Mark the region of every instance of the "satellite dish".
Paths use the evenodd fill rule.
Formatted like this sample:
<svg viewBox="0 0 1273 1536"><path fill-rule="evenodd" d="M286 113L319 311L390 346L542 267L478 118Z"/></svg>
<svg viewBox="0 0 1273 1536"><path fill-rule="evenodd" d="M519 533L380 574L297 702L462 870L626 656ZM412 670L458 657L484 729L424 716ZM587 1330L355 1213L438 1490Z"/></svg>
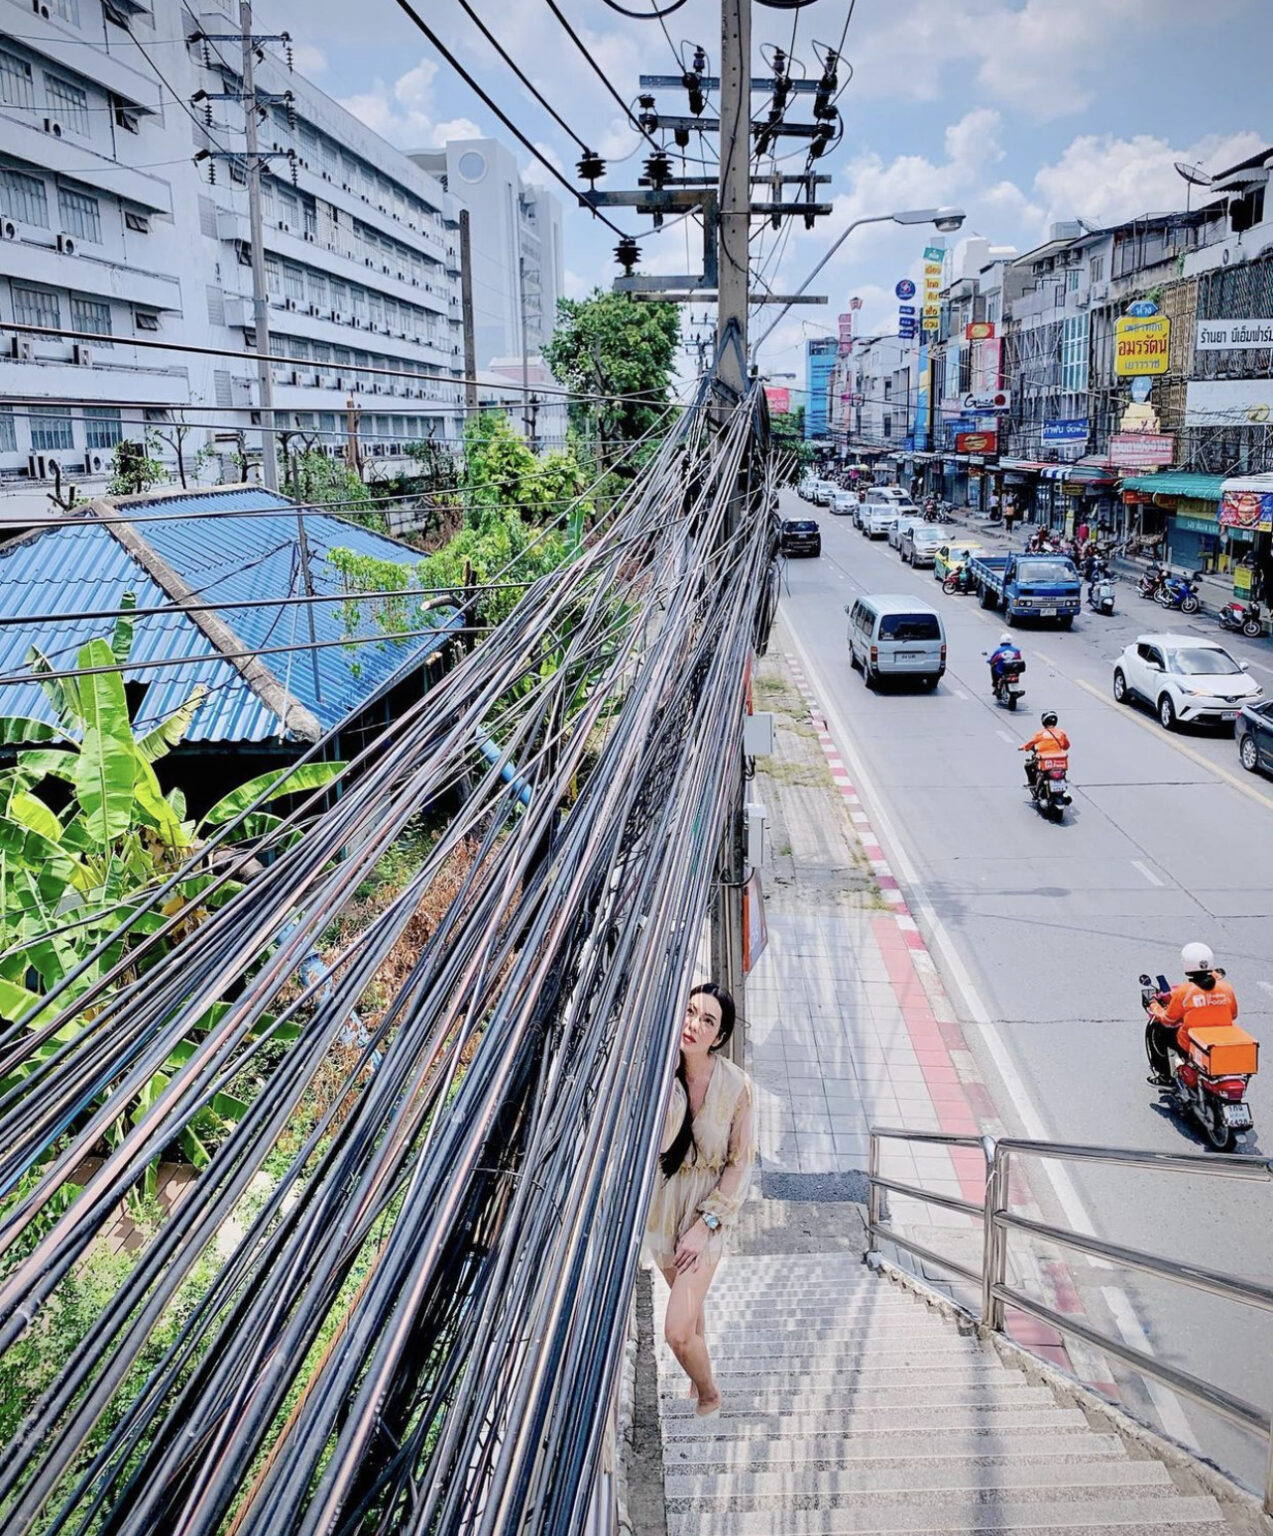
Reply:
<svg viewBox="0 0 1273 1536"><path fill-rule="evenodd" d="M1214 178L1203 170L1199 165L1193 165L1183 162L1174 162L1174 169L1186 182L1193 186L1207 187L1213 184Z"/></svg>

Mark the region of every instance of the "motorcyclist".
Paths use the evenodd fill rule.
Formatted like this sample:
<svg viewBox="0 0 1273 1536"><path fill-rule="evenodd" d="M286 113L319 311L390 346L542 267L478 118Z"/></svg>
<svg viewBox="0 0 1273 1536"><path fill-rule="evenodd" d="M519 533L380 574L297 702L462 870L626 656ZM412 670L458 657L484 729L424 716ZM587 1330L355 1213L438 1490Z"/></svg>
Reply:
<svg viewBox="0 0 1273 1536"><path fill-rule="evenodd" d="M1049 710L1041 715L1041 729L1020 747L1020 751L1027 752L1026 775L1029 786L1033 790L1037 780L1040 761L1047 758L1067 755L1070 749L1070 742L1067 734L1059 728L1057 713Z"/></svg>
<svg viewBox="0 0 1273 1536"><path fill-rule="evenodd" d="M1160 995L1150 1006L1150 1026L1145 1040L1153 1069L1148 1081L1158 1086L1170 1086L1173 1080L1170 1072L1168 1052L1173 1042L1186 1057L1189 1051L1189 1030L1193 1028L1223 1026L1233 1024L1238 1016L1237 1000L1233 989L1216 968L1213 953L1207 945L1196 942L1185 945L1180 954L1186 979L1168 993Z"/></svg>
<svg viewBox="0 0 1273 1536"><path fill-rule="evenodd" d="M996 649L989 655L988 662L991 672L992 690L1001 678L1006 662L1022 662L1022 653L1011 635L1005 632L1000 635Z"/></svg>

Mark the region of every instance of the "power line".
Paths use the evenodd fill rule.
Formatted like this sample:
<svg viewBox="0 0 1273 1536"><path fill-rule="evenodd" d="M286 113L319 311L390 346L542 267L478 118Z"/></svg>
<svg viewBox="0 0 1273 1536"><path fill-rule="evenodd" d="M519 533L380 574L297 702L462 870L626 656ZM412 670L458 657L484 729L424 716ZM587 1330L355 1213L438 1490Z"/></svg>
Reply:
<svg viewBox="0 0 1273 1536"><path fill-rule="evenodd" d="M660 146L643 126L631 110L630 104L625 101L555 0L545 0L551 11L584 58L628 119L630 123L654 149L658 150Z"/></svg>

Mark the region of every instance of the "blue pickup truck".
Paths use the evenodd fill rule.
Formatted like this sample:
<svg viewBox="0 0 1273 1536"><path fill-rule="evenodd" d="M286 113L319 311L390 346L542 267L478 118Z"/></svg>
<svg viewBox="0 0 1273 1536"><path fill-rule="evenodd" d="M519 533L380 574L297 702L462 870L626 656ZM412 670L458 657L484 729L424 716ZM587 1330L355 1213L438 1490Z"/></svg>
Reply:
<svg viewBox="0 0 1273 1536"><path fill-rule="evenodd" d="M1024 617L1054 620L1063 628L1070 628L1081 604L1081 582L1074 563L1066 556L1051 554L1010 554L1004 555L975 555L969 563L969 577L985 609L1002 607L1009 625Z"/></svg>

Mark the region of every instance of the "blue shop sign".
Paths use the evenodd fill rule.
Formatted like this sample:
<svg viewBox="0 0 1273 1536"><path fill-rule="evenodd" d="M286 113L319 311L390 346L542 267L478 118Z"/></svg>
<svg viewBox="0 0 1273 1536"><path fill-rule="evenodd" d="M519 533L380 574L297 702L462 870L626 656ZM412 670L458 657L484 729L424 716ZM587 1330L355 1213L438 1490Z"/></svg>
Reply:
<svg viewBox="0 0 1273 1536"><path fill-rule="evenodd" d="M895 287L895 295L900 300L910 300L915 296L916 288L914 281L905 278L898 281Z"/></svg>
<svg viewBox="0 0 1273 1536"><path fill-rule="evenodd" d="M1046 419L1043 424L1042 441L1045 445L1071 444L1086 441L1089 434L1089 424L1086 418L1071 418L1067 419Z"/></svg>

